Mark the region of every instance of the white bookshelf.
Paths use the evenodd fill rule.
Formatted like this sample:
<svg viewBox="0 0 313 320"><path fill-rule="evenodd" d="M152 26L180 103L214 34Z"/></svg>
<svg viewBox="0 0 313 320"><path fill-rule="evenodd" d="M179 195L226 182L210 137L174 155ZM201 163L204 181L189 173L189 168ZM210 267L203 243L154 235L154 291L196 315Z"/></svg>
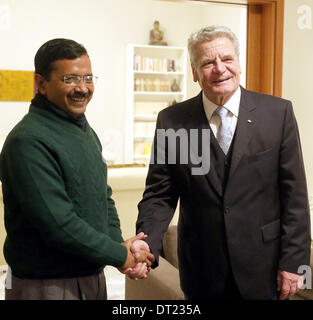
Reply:
<svg viewBox="0 0 313 320"><path fill-rule="evenodd" d="M134 71L134 74L137 75L142 75L140 74L147 75L159 75L174 76L172 77L176 76L183 75L185 74L182 72L177 72L173 71L169 72L153 71Z"/></svg>
<svg viewBox="0 0 313 320"><path fill-rule="evenodd" d="M155 121L157 120L157 115L155 114L134 114L134 121L142 122L146 122Z"/></svg>
<svg viewBox="0 0 313 320"><path fill-rule="evenodd" d="M127 57L126 112L125 162L126 163L141 162L148 163L150 158L150 151L158 112L176 102L184 101L186 97L187 48L183 47L163 46L137 45L131 44L127 46ZM174 88L174 80L178 87Z"/></svg>

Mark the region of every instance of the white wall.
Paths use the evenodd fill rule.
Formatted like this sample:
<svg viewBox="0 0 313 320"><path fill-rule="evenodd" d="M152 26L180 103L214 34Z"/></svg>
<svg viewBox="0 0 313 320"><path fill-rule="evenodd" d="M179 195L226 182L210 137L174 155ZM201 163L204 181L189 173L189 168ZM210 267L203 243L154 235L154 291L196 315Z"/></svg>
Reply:
<svg viewBox="0 0 313 320"><path fill-rule="evenodd" d="M283 97L292 101L298 124L301 140L310 200L311 214L311 233L313 236L313 146L312 142L313 132L313 83L312 79L313 71L313 30L312 26L313 0L285 0L284 37L283 76Z"/></svg>
<svg viewBox="0 0 313 320"><path fill-rule="evenodd" d="M125 99L126 47L128 43L147 44L149 40L149 31L153 26L153 21L158 19L165 32L165 37L170 45L185 46L189 34L203 26L217 23L229 26L242 40L243 44L242 53L245 54L246 6L202 3L188 1L184 2L171 2L152 0L53 0L0 0L0 10L9 9L10 17L0 28L1 49L0 54L0 69L15 70L34 70L33 59L38 48L47 40L57 37L71 38L85 45L92 60L94 74L99 76L94 96L88 107L87 118L96 131L103 142L121 136L123 142L125 123ZM0 102L0 143L12 128L28 110L29 103L19 102ZM199 92L199 86L192 83L191 73L189 67L187 96L191 97ZM123 143L115 143L114 146L118 162L122 162L124 157L123 152L124 148ZM245 55L241 64L245 67Z"/></svg>
<svg viewBox="0 0 313 320"><path fill-rule="evenodd" d="M313 146L312 142L313 132L313 83L312 79L313 71L313 35L312 22L313 0L285 0L285 20L283 68L283 97L292 101L297 119L300 133L305 164L309 192L312 198L313 205Z"/></svg>

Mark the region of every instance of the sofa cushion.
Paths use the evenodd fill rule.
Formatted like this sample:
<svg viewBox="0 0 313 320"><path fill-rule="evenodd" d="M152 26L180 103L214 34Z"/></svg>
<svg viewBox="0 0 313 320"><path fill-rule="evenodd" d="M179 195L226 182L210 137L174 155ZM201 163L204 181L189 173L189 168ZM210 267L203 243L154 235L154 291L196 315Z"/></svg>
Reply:
<svg viewBox="0 0 313 320"><path fill-rule="evenodd" d="M156 268L151 270L149 274L147 279L143 280L135 281L128 278L130 277L126 277L125 286L125 299L128 300L184 300L184 295L180 287L180 281L178 269L176 268L166 260L160 256L159 261L159 266Z"/></svg>
<svg viewBox="0 0 313 320"><path fill-rule="evenodd" d="M163 248L164 258L169 262L175 267L178 268L178 264L177 245L177 225L170 225L168 229L164 236L163 241Z"/></svg>

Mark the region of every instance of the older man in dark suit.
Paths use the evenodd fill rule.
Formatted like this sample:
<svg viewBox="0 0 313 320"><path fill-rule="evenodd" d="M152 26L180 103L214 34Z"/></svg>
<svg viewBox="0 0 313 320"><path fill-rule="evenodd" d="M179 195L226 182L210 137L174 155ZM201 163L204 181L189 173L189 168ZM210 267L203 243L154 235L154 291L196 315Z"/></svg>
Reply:
<svg viewBox="0 0 313 320"><path fill-rule="evenodd" d="M142 231L149 235L145 241L139 240L134 243L132 251L151 250L157 259L153 267L157 266L163 236L174 213L179 198L180 212L178 227L178 251L181 286L187 299L216 299L220 300L247 299L289 299L301 286L300 265L309 265L310 249L310 222L306 182L298 130L291 102L283 99L246 90L240 86L239 44L234 32L223 26L210 26L192 34L188 44L194 81L198 82L202 90L198 96L161 111L158 116L154 145L154 162L150 164L144 195L139 205L137 232ZM194 175L194 163L190 157L187 163L179 163L182 147L171 145L169 135L165 136L164 150L157 150L162 144L157 141L161 132L166 133L170 129L179 130L184 128L189 142L193 142L191 135L192 129L210 130L210 141L200 140L199 145L210 144L210 171ZM177 164L170 163L165 157L171 154L177 156ZM155 156L158 152L164 155L161 159Z"/></svg>

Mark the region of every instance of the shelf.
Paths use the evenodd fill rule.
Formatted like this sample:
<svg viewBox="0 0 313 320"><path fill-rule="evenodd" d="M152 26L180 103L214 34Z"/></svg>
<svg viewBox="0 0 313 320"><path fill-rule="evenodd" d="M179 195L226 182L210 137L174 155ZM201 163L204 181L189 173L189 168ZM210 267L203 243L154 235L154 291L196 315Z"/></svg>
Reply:
<svg viewBox="0 0 313 320"><path fill-rule="evenodd" d="M139 136L141 137L134 137L134 141L137 142L151 142L153 141L153 137L143 137Z"/></svg>
<svg viewBox="0 0 313 320"><path fill-rule="evenodd" d="M154 71L144 71L134 70L134 74L143 75L157 75L174 76L184 76L184 73L182 72L173 72L158 71L160 72Z"/></svg>
<svg viewBox="0 0 313 320"><path fill-rule="evenodd" d="M147 50L155 51L155 49L168 50L174 50L181 51L185 50L185 47L173 46L166 46L148 45L132 45L137 49L149 49Z"/></svg>
<svg viewBox="0 0 313 320"><path fill-rule="evenodd" d="M148 91L150 92L146 91L134 91L134 94L137 95L167 95L169 96L182 95L183 97L184 93L182 92L164 92Z"/></svg>
<svg viewBox="0 0 313 320"><path fill-rule="evenodd" d="M136 101L154 101L156 102L174 100L182 100L184 96L184 94L179 92L136 92L135 90L134 95L135 102Z"/></svg>
<svg viewBox="0 0 313 320"><path fill-rule="evenodd" d="M140 160L139 159L145 160L149 160L151 156L152 155L138 155L134 154L134 159Z"/></svg>
<svg viewBox="0 0 313 320"><path fill-rule="evenodd" d="M157 120L157 114L135 114L134 117L134 121L140 121L147 122L152 121L150 122L154 121L153 122Z"/></svg>

